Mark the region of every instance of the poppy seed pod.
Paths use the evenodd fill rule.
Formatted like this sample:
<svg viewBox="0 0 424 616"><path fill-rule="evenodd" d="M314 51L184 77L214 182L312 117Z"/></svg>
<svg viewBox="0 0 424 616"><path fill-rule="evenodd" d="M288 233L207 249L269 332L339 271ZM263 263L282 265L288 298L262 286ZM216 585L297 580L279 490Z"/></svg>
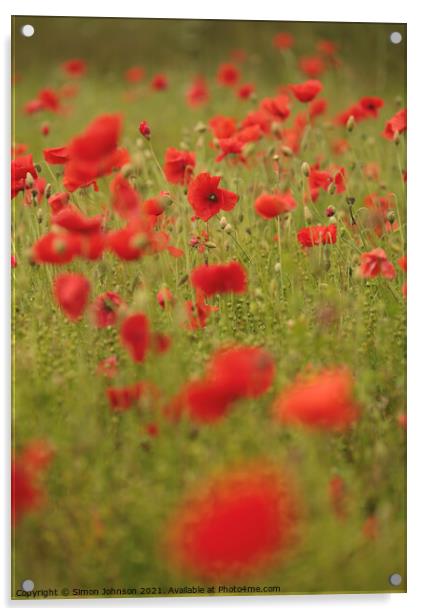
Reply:
<svg viewBox="0 0 424 616"><path fill-rule="evenodd" d="M388 211L386 216L387 220L390 224L393 224L395 222L396 218L396 214L393 210L389 210L391 211Z"/></svg>
<svg viewBox="0 0 424 616"><path fill-rule="evenodd" d="M34 184L34 180L33 177L30 172L27 172L25 178L25 187L28 188L32 188Z"/></svg>
<svg viewBox="0 0 424 616"><path fill-rule="evenodd" d="M335 183L333 182L331 182L328 187L328 192L331 196L332 195L336 192L337 187Z"/></svg>
<svg viewBox="0 0 424 616"><path fill-rule="evenodd" d="M353 115L350 115L346 123L346 128L348 132L352 132L355 126L355 119Z"/></svg>
<svg viewBox="0 0 424 616"><path fill-rule="evenodd" d="M303 162L301 166L301 170L302 174L306 177L309 177L311 171L310 166L307 162Z"/></svg>

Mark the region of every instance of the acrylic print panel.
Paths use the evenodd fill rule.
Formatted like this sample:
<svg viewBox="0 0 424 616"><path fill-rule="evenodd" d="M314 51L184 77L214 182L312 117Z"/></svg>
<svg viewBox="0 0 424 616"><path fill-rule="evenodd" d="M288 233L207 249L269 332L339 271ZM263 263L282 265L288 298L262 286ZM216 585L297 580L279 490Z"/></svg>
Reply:
<svg viewBox="0 0 424 616"><path fill-rule="evenodd" d="M12 145L14 402L13 407L13 555L12 596L16 599L249 594L405 592L405 444L406 158L405 25L399 24L307 23L27 17L13 18L13 141Z"/></svg>

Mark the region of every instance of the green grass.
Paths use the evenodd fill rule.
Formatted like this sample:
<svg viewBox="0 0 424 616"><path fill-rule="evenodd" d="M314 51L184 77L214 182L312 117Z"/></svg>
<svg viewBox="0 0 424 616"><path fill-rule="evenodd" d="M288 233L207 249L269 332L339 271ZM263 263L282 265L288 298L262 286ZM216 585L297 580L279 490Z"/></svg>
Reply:
<svg viewBox="0 0 424 616"><path fill-rule="evenodd" d="M351 82L348 67L322 76L329 107L328 119L362 95L380 95L386 103L378 119L361 122L350 135L318 118L298 156L282 160L298 205L278 247L275 222L259 219L252 207L258 193L282 187L271 168L274 140L266 139L255 147L268 153L264 162L251 167L214 162L215 152L207 146L211 137L194 132L196 123L218 113L242 118L254 104L239 101L213 84L211 101L198 111L187 109L183 97L189 74L184 67L170 74L170 90L153 95L145 91L136 103L124 103L122 77L112 71L85 77L69 117L49 116L51 134L41 138L39 127L45 116L23 116L21 106L43 86L61 83L57 68L24 76L15 93L14 142L26 143L54 190L61 190L60 166L48 170L41 148L64 144L99 113L121 111L125 114L125 133L121 142L141 164L134 181L144 199L169 189L173 198L170 214L177 220L171 232L172 243L185 250L187 258L175 259L164 252L129 264L107 254L101 262L76 261L67 267L31 266L26 256L34 241L49 229L49 207L43 199L37 221L37 208L22 206L22 193L13 201L13 237L18 266L14 271L14 445L18 451L32 438L49 440L57 454L44 476L46 506L26 516L14 532L13 595L23 579L34 579L37 588L159 587L200 582L173 571L160 547L167 518L191 485L201 484L215 469L254 457L266 457L295 472L305 507L299 547L281 566L244 582L280 586L283 593L405 591L405 434L396 421L405 410L405 305L401 291L403 276L398 268L395 281L360 279L356 274L360 254L381 245L393 263L404 254L406 208L405 191L400 172L404 165L405 143L396 146L380 137L384 122L396 112L394 95L403 95L403 82L386 79L387 89L364 92L360 80ZM176 425L164 421L157 406L142 404L119 417L110 412L105 392L106 380L96 375L97 362L115 353L121 367L115 382L123 385L143 378L158 384L164 403L190 378L201 374L211 353L229 341L265 345L276 359L277 376L270 392L256 400L238 402L224 421L195 429L187 419ZM223 174L222 185L241 196L236 208L224 214L234 230L230 236L219 227L219 214L206 225L215 247L206 251L210 263L239 259L248 271L249 288L243 296L217 296L211 303L219 306L204 330L190 331L181 327L182 304L192 296L189 283L180 281L205 257L187 246L184 228L192 213L182 189L165 183L145 143L139 144L138 123L147 118L152 130L152 146L161 163L166 146L178 147L181 141L197 153L197 169ZM310 364L318 368L347 364L355 377L355 393L363 412L357 425L345 435L311 434L278 426L270 419L271 402L282 389ZM50 289L53 277L64 270L85 273L92 285L92 298L108 289L118 292L131 308L142 307L155 329L172 335L172 348L162 357L151 355L142 365L135 365L120 344L117 329L95 330L88 317L71 324L55 305ZM323 168L333 161L348 170L348 191L338 196L322 193L311 210L312 224L328 224L324 209L331 204L337 209L338 239L336 245L302 251L295 234L304 225L301 203L303 190L302 161L313 163L320 154ZM355 197L354 211L361 227L363 198L371 192L396 194L399 231L377 237L363 233L356 242L344 221L347 195ZM303 79L293 66L276 65L274 83L270 86L253 63L247 63L246 76L257 84L258 96L273 95L277 85ZM328 498L328 481L336 471L347 482L350 515L341 522L333 515ZM71 200L89 215L109 203L109 178L99 181L99 191L77 191ZM162 311L154 297L164 283L178 299L176 309ZM379 520L376 540L366 540L361 529L371 510ZM382 166L380 183L365 179L361 163L376 161ZM336 158L329 145L336 135L349 139L350 151ZM160 426L160 436L150 440L141 429L152 420ZM387 578L395 571L403 575L402 587L391 589ZM202 220L190 224L195 233L206 227ZM324 311L329 309L333 318L326 322ZM281 274L274 269L281 256ZM114 217L111 226L122 224ZM366 80L367 65L361 67Z"/></svg>

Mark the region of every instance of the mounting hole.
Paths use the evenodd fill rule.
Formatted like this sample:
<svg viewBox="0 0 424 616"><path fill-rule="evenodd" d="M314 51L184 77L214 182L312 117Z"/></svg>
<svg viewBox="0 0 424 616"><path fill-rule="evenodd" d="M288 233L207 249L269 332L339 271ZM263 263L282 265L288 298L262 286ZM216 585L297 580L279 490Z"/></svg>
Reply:
<svg viewBox="0 0 424 616"><path fill-rule="evenodd" d="M402 579L401 575L397 573L393 573L389 578L389 583L393 586L398 586L401 584L402 580Z"/></svg>
<svg viewBox="0 0 424 616"><path fill-rule="evenodd" d="M34 35L35 31L34 27L32 25L28 24L27 24L23 26L22 25L21 31L22 35L27 38L31 37Z"/></svg>
<svg viewBox="0 0 424 616"><path fill-rule="evenodd" d="M28 579L22 582L22 589L27 592L31 592L34 589L35 585L33 581L29 579Z"/></svg>
<svg viewBox="0 0 424 616"><path fill-rule="evenodd" d="M400 32L392 32L390 35L390 40L392 43L397 45L397 44L401 43L402 39L402 36Z"/></svg>

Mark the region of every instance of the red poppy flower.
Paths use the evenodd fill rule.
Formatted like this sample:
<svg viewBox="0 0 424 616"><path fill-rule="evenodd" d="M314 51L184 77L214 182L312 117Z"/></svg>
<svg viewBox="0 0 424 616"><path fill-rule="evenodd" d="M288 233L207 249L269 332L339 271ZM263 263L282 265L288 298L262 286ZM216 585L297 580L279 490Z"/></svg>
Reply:
<svg viewBox="0 0 424 616"><path fill-rule="evenodd" d="M289 99L286 94L281 94L273 98L266 97L262 100L260 106L260 111L264 111L271 116L273 121L281 122L288 118L290 114Z"/></svg>
<svg viewBox="0 0 424 616"><path fill-rule="evenodd" d="M256 200L254 206L257 214L266 219L270 219L280 215L280 214L292 211L296 208L296 203L290 190L285 193L276 193L272 194L266 193L262 193Z"/></svg>
<svg viewBox="0 0 424 616"><path fill-rule="evenodd" d="M245 128L255 126L259 126L263 134L270 134L271 126L273 121L273 117L269 111L262 108L252 112L248 113L241 123L242 128Z"/></svg>
<svg viewBox="0 0 424 616"><path fill-rule="evenodd" d="M312 119L320 115L322 115L326 113L327 109L327 101L324 99L316 99L310 103L309 108L309 117Z"/></svg>
<svg viewBox="0 0 424 616"><path fill-rule="evenodd" d="M167 181L173 184L179 184L184 185L190 182L196 162L196 160L194 152L190 152L183 150L178 150L172 147L168 147L165 153L164 171Z"/></svg>
<svg viewBox="0 0 424 616"><path fill-rule="evenodd" d="M48 122L44 122L41 124L40 131L43 136L48 136L50 132L50 125Z"/></svg>
<svg viewBox="0 0 424 616"><path fill-rule="evenodd" d="M77 320L81 318L87 304L90 291L90 283L83 275L74 273L65 273L57 276L54 280L53 287L54 296L57 303L70 320Z"/></svg>
<svg viewBox="0 0 424 616"><path fill-rule="evenodd" d="M140 218L134 217L124 228L111 232L107 233L107 247L120 258L124 260L135 260L146 254L165 249L167 246L167 238L166 234L155 234L153 230L154 221L154 217L148 217ZM158 243L159 239L163 241Z"/></svg>
<svg viewBox="0 0 424 616"><path fill-rule="evenodd" d="M122 127L122 120L120 114L98 116L86 129L84 133L74 138L68 146L69 159L65 166L64 187L71 192L82 186L87 186L94 183L97 178L110 174L114 170L120 168L129 161L129 154L125 149L117 147Z"/></svg>
<svg viewBox="0 0 424 616"><path fill-rule="evenodd" d="M56 225L71 232L84 233L97 233L101 228L103 221L103 217L100 215L90 217L86 217L82 212L80 212L76 206L70 204L60 209L57 213L54 213L51 219L52 225Z"/></svg>
<svg viewBox="0 0 424 616"><path fill-rule="evenodd" d="M312 79L299 84L294 84L290 85L291 90L298 101L305 103L312 101L323 88L322 83L318 80Z"/></svg>
<svg viewBox="0 0 424 616"><path fill-rule="evenodd" d="M280 32L274 36L273 40L273 44L277 49L284 50L292 48L294 43L294 37L290 33L284 32Z"/></svg>
<svg viewBox="0 0 424 616"><path fill-rule="evenodd" d="M40 204L42 201L47 183L46 179L42 177L39 177L34 180L31 188L26 188L24 191L24 204L29 206L34 203Z"/></svg>
<svg viewBox="0 0 424 616"><path fill-rule="evenodd" d="M211 176L209 173L205 172L198 175L191 181L188 191L188 200L198 217L205 221L209 220L213 216L221 210L229 211L234 208L239 198L235 193L218 187L221 180L221 176Z"/></svg>
<svg viewBox="0 0 424 616"><path fill-rule="evenodd" d="M53 455L53 450L49 444L44 441L31 441L26 446L19 456L15 456L12 463L11 482L11 496L12 522L15 527L18 524L24 515L41 507L45 499L45 493L40 484L41 476L51 462Z"/></svg>
<svg viewBox="0 0 424 616"><path fill-rule="evenodd" d="M28 155L21 156L11 161L11 189L12 199L21 191L25 190L26 177L28 173L35 179L39 176L38 175L34 165L33 159L31 154L26 154Z"/></svg>
<svg viewBox="0 0 424 616"><path fill-rule="evenodd" d="M396 271L392 263L387 258L385 251L381 248L377 248L361 255L360 275L365 278L373 278L380 275L388 279L393 279L396 275Z"/></svg>
<svg viewBox="0 0 424 616"><path fill-rule="evenodd" d="M80 59L72 59L63 63L62 66L63 71L70 77L79 77L86 73L86 64L84 60Z"/></svg>
<svg viewBox="0 0 424 616"><path fill-rule="evenodd" d="M226 157L230 155L235 155L232 160L234 161L245 162L245 159L242 153L245 143L239 140L237 135L226 139L219 139L218 142L219 147L221 150L220 154L215 158L216 162L220 162Z"/></svg>
<svg viewBox="0 0 424 616"><path fill-rule="evenodd" d="M168 88L168 80L165 74L158 74L153 77L153 78L151 82L151 88L157 91L162 91Z"/></svg>
<svg viewBox="0 0 424 616"><path fill-rule="evenodd" d="M405 272L407 271L407 256L405 255L400 258L399 258L397 262L400 268Z"/></svg>
<svg viewBox="0 0 424 616"><path fill-rule="evenodd" d="M314 56L310 57L304 57L299 60L299 67L302 72L311 79L314 79L318 77L325 71L326 67L325 62L318 56Z"/></svg>
<svg viewBox="0 0 424 616"><path fill-rule="evenodd" d="M378 97L364 97L359 100L359 105L363 108L367 115L374 117L378 117L379 109L384 106L384 100Z"/></svg>
<svg viewBox="0 0 424 616"><path fill-rule="evenodd" d="M345 126L351 116L357 123L367 118L368 116L366 109L359 104L354 104L344 111L337 115L335 119L335 123L340 125Z"/></svg>
<svg viewBox="0 0 424 616"><path fill-rule="evenodd" d="M197 107L207 102L209 98L209 92L208 87L206 81L202 76L197 76L193 81L186 93L186 100L188 104L192 107Z"/></svg>
<svg viewBox="0 0 424 616"><path fill-rule="evenodd" d="M32 254L33 258L36 263L65 264L70 262L81 253L81 241L79 235L75 234L49 232L39 238L32 247Z"/></svg>
<svg viewBox="0 0 424 616"><path fill-rule="evenodd" d="M244 293L247 288L247 273L241 264L237 261L233 261L225 264L207 265L201 265L192 270L190 278L192 285L197 289L201 290L207 297L219 293Z"/></svg>
<svg viewBox="0 0 424 616"><path fill-rule="evenodd" d="M393 140L396 133L401 133L405 131L407 127L407 116L406 109L402 109L395 114L386 124L383 134L384 137L389 140Z"/></svg>
<svg viewBox="0 0 424 616"><path fill-rule="evenodd" d="M316 46L316 49L323 54L331 57L335 55L337 51L338 47L338 45L334 42L330 40L319 40Z"/></svg>
<svg viewBox="0 0 424 616"><path fill-rule="evenodd" d="M185 304L185 308L188 321L188 328L193 330L205 328L206 324L211 312L214 312L218 310L218 306L212 306L205 303L205 294L201 291L197 289L196 292L196 300L194 304L190 299Z"/></svg>
<svg viewBox="0 0 424 616"><path fill-rule="evenodd" d="M115 325L118 318L118 311L121 306L125 305L120 296L114 292L108 291L96 297L91 307L91 311L95 326L99 328L103 328Z"/></svg>
<svg viewBox="0 0 424 616"><path fill-rule="evenodd" d="M151 348L154 353L159 354L163 354L167 352L171 347L172 341L171 337L163 333L159 332L153 332L151 335Z"/></svg>
<svg viewBox="0 0 424 616"><path fill-rule="evenodd" d="M157 217L164 213L166 208L165 203L162 197L153 197L141 203L141 212L148 216L153 216Z"/></svg>
<svg viewBox="0 0 424 616"><path fill-rule="evenodd" d="M140 134L148 140L150 139L151 135L151 130L149 125L146 120L144 120L140 122L139 126L139 130Z"/></svg>
<svg viewBox="0 0 424 616"><path fill-rule="evenodd" d="M12 159L14 159L26 153L28 149L28 147L26 144L16 143L12 146L11 151Z"/></svg>
<svg viewBox="0 0 424 616"><path fill-rule="evenodd" d="M359 409L353 394L353 379L349 371L345 368L332 368L315 374L299 377L281 393L274 404L274 414L279 423L297 425L317 429L340 431L349 427L358 419Z"/></svg>
<svg viewBox="0 0 424 616"><path fill-rule="evenodd" d="M250 143L255 142L259 140L263 137L263 132L259 124L248 126L237 131L236 136L239 141L243 143Z"/></svg>
<svg viewBox="0 0 424 616"><path fill-rule="evenodd" d="M247 83L240 86L239 87L237 91L237 96L242 100L249 100L254 93L255 91L255 87L253 84Z"/></svg>
<svg viewBox="0 0 424 616"><path fill-rule="evenodd" d="M110 387L106 389L106 394L108 398L111 409L115 412L119 412L126 411L137 403L140 399L144 391L144 384L140 382L135 383L135 384L123 387Z"/></svg>
<svg viewBox="0 0 424 616"><path fill-rule="evenodd" d="M133 66L125 71L124 76L126 81L132 84L139 83L143 78L145 74L145 70L142 67L138 66Z"/></svg>
<svg viewBox="0 0 424 616"><path fill-rule="evenodd" d="M297 533L300 510L297 493L290 478L267 462L258 461L238 466L206 480L188 495L169 520L166 538L166 553L171 556L174 566L203 580L225 583L258 574L288 555L298 539Z"/></svg>
<svg viewBox="0 0 424 616"><path fill-rule="evenodd" d="M100 361L97 367L97 374L104 376L111 379L115 377L117 373L118 367L118 362L116 356L110 356Z"/></svg>
<svg viewBox="0 0 424 616"><path fill-rule="evenodd" d="M239 80L240 76L240 72L238 68L234 64L230 63L224 63L219 66L217 74L217 81L222 85L231 87L235 85Z"/></svg>
<svg viewBox="0 0 424 616"><path fill-rule="evenodd" d="M162 287L158 292L156 297L158 303L163 309L167 306L174 304L175 302L174 296L168 287Z"/></svg>
<svg viewBox="0 0 424 616"><path fill-rule="evenodd" d="M110 184L110 190L112 198L112 208L124 219L129 220L140 212L140 201L138 193L135 189L123 175L118 173L113 179Z"/></svg>
<svg viewBox="0 0 424 616"><path fill-rule="evenodd" d="M43 153L44 158L48 164L56 165L57 164L64 165L69 159L69 152L67 146L58 146L60 147L48 148L44 148Z"/></svg>
<svg viewBox="0 0 424 616"><path fill-rule="evenodd" d="M145 314L137 313L126 318L123 322L120 329L120 336L122 344L126 347L134 362L140 363L144 360L149 344L149 323Z"/></svg>
<svg viewBox="0 0 424 616"><path fill-rule="evenodd" d="M336 243L337 237L337 228L335 224L331 224L327 226L320 225L302 228L297 234L297 238L300 244L305 247L310 247L322 244L332 244Z"/></svg>
<svg viewBox="0 0 424 616"><path fill-rule="evenodd" d="M50 88L42 89L38 94L37 99L40 103L41 109L51 111L56 113L56 112L60 111L61 107L60 103L60 99L58 95L54 90Z"/></svg>
<svg viewBox="0 0 424 616"><path fill-rule="evenodd" d="M228 138L232 136L236 131L236 124L235 120L231 117L219 115L210 119L208 123L212 130L214 136L219 139L224 138Z"/></svg>

